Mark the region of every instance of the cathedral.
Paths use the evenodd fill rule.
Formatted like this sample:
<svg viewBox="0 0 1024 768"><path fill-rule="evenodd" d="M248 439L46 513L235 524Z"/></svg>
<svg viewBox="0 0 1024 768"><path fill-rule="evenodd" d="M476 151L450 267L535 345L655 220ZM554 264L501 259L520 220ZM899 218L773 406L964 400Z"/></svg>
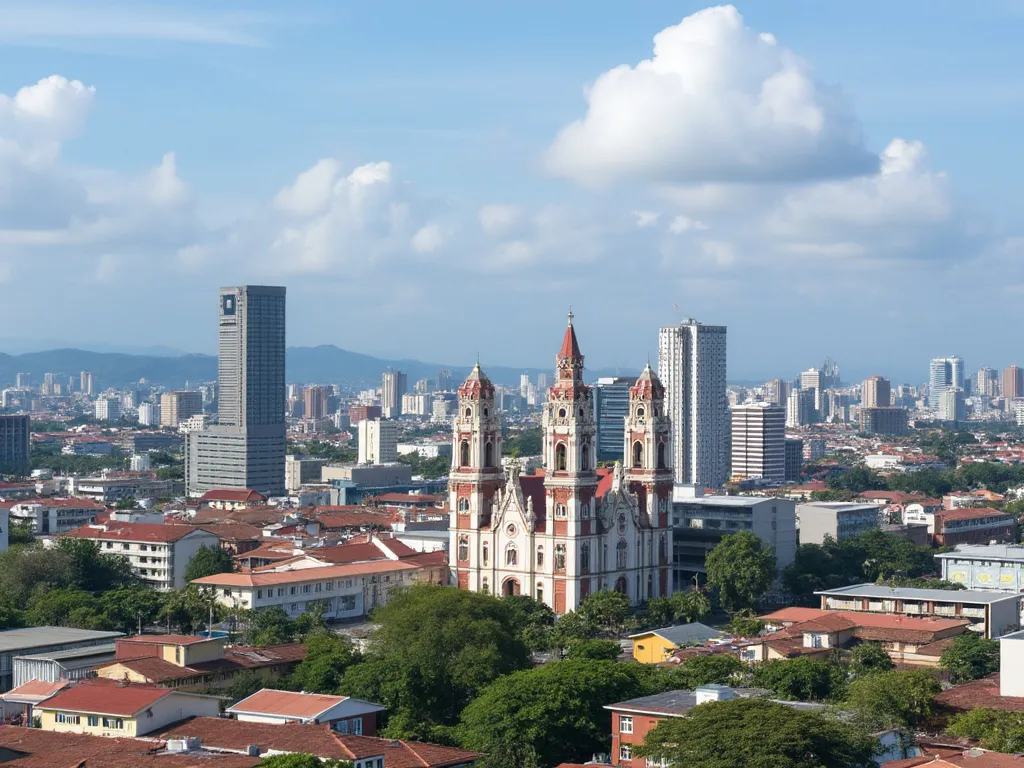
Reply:
<svg viewBox="0 0 1024 768"><path fill-rule="evenodd" d="M597 432L593 390L583 382L584 361L570 315L543 413L543 469L532 475L521 475L515 462L502 469L502 420L496 406L494 386L477 364L458 391L458 407L453 426L453 458L449 484L450 532L449 564L453 582L460 588L505 595L528 594L549 605L558 615L577 609L584 598L598 590L613 589L628 596L633 605L671 592L672 531L670 517L673 478L670 422L665 410L665 389L649 364L630 390L629 411L625 421L624 464L598 468L596 458Z"/></svg>

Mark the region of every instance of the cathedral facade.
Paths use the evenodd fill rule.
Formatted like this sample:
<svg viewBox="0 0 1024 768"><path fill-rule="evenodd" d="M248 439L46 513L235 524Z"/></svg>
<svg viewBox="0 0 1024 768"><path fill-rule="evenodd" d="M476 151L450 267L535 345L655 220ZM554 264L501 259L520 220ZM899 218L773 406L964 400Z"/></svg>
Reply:
<svg viewBox="0 0 1024 768"><path fill-rule="evenodd" d="M578 608L582 600L598 590L613 589L627 595L633 605L671 592L672 541L670 518L672 489L671 426L665 410L665 390L649 364L630 390L629 414L625 423L624 463L599 468L596 461L597 431L592 390L583 380L583 359L570 315L561 349L556 357L556 373L543 412L543 470L534 475L521 475L514 463L506 472L501 465L502 421L495 402L495 389L478 364L458 391L458 408L453 427L453 458L449 481L450 531L449 563L453 581L458 587L501 595L527 594L547 604L559 615Z"/></svg>

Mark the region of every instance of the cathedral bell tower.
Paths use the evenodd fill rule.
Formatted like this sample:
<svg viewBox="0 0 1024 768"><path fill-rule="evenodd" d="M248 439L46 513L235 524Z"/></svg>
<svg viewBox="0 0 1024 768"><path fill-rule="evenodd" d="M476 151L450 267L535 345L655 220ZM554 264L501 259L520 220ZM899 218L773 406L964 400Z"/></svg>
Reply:
<svg viewBox="0 0 1024 768"><path fill-rule="evenodd" d="M467 539L477 543L478 536L465 534L489 529L496 495L505 481L501 463L501 421L495 403L495 387L477 364L458 390L458 407L453 427L452 463L449 478L450 529L449 564L460 588L478 589L479 585L471 584L471 569L477 568L478 546L465 546Z"/></svg>

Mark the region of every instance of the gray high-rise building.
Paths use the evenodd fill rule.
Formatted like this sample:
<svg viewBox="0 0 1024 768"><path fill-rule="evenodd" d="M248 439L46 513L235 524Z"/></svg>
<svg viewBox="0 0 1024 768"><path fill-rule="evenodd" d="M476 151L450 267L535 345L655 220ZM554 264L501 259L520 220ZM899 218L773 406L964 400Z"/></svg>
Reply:
<svg viewBox="0 0 1024 768"><path fill-rule="evenodd" d="M382 375L382 382L381 393L383 414L385 418L396 418L402 414L402 397L407 391L407 373L388 369Z"/></svg>
<svg viewBox="0 0 1024 768"><path fill-rule="evenodd" d="M219 304L218 423L205 430L189 433L186 454L186 477L189 495L197 496L216 488L249 489L272 495L284 493L286 433L285 414L285 288L270 286L240 286L220 289Z"/></svg>
<svg viewBox="0 0 1024 768"><path fill-rule="evenodd" d="M930 363L929 376L929 386L928 405L933 408L941 408L942 395L947 389L954 388L964 389L964 367L962 358L954 356L952 357L932 359Z"/></svg>
<svg viewBox="0 0 1024 768"><path fill-rule="evenodd" d="M598 379L596 383L594 403L597 428L597 458L601 461L623 461L625 421L629 414L629 390L637 379L625 377L607 377Z"/></svg>
<svg viewBox="0 0 1024 768"><path fill-rule="evenodd" d="M27 474L30 463L30 415L0 415L0 471L15 474Z"/></svg>
<svg viewBox="0 0 1024 768"><path fill-rule="evenodd" d="M732 408L731 419L731 476L733 480L743 480L759 478L769 482L781 484L785 479L785 433L786 407L765 403L753 403Z"/></svg>
<svg viewBox="0 0 1024 768"><path fill-rule="evenodd" d="M704 325L692 319L678 324L660 327L659 336L659 355L658 374L666 389L666 407L672 423L675 483L717 489L728 480L730 415L726 389L726 327Z"/></svg>

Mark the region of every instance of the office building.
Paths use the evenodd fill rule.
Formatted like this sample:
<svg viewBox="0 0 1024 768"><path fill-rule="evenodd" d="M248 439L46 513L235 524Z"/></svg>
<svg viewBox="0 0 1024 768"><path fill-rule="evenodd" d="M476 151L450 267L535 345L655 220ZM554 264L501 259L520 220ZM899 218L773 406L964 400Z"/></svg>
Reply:
<svg viewBox="0 0 1024 768"><path fill-rule="evenodd" d="M159 404L151 403L141 403L138 408L138 416L139 424L143 426L160 426L160 421L161 409Z"/></svg>
<svg viewBox="0 0 1024 768"><path fill-rule="evenodd" d="M189 496L199 496L210 490L224 488L250 489L269 495L284 493L285 435L285 288L268 286L243 286L220 289L219 303L218 424L188 434L186 452L186 482Z"/></svg>
<svg viewBox="0 0 1024 768"><path fill-rule="evenodd" d="M785 409L781 406L764 403L737 406L732 409L731 438L731 479L736 480L760 478L768 482L781 484L785 479Z"/></svg>
<svg viewBox="0 0 1024 768"><path fill-rule="evenodd" d="M778 378L770 381L765 384L765 400L769 403L785 407L789 396L792 390L792 383Z"/></svg>
<svg viewBox="0 0 1024 768"><path fill-rule="evenodd" d="M100 397L95 402L95 418L100 421L116 421L120 419L122 411L122 405L120 399L113 397Z"/></svg>
<svg viewBox="0 0 1024 768"><path fill-rule="evenodd" d="M375 419L358 422L358 464L386 464L396 462L398 458L397 444L398 440L397 422L390 420Z"/></svg>
<svg viewBox="0 0 1024 768"><path fill-rule="evenodd" d="M595 390L595 417L598 429L597 442L597 457L599 461L623 461L625 419L628 415L629 403L629 389L636 380L625 377L604 377L597 380Z"/></svg>
<svg viewBox="0 0 1024 768"><path fill-rule="evenodd" d="M804 371L800 375L800 386L804 389L813 389L818 390L823 388L822 383L822 369L812 368Z"/></svg>
<svg viewBox="0 0 1024 768"><path fill-rule="evenodd" d="M450 391L453 389L452 371L446 367L438 370L437 383L437 390L445 392Z"/></svg>
<svg viewBox="0 0 1024 768"><path fill-rule="evenodd" d="M804 446L802 440L793 438L786 438L784 443L785 459L785 481L788 483L799 483L802 475L802 470Z"/></svg>
<svg viewBox="0 0 1024 768"><path fill-rule="evenodd" d="M321 420L326 417L325 404L326 400L324 390L318 386L306 387L304 394L304 414L307 419Z"/></svg>
<svg viewBox="0 0 1024 768"><path fill-rule="evenodd" d="M675 483L718 489L728 478L730 418L726 389L727 327L704 325L692 319L678 324L660 327L659 336L659 353L658 374L666 389L666 407L672 426L673 465Z"/></svg>
<svg viewBox="0 0 1024 768"><path fill-rule="evenodd" d="M940 408L942 393L950 387L963 389L964 384L963 361L959 356L952 357L932 359L930 364L929 379L929 394L928 403L931 408Z"/></svg>
<svg viewBox="0 0 1024 768"><path fill-rule="evenodd" d="M859 430L866 434L889 435L899 436L909 434L908 412L905 408L893 407L863 407L860 412Z"/></svg>
<svg viewBox="0 0 1024 768"><path fill-rule="evenodd" d="M203 412L202 393L198 391L174 391L162 393L160 403L160 426L175 428L193 416Z"/></svg>
<svg viewBox="0 0 1024 768"><path fill-rule="evenodd" d="M46 395L55 395L55 390L59 385L57 384L58 378L55 373L44 373L43 382L41 386L41 394Z"/></svg>
<svg viewBox="0 0 1024 768"><path fill-rule="evenodd" d="M980 545L960 544L951 551L935 554L941 568L941 579L965 586L969 590L1016 592L1024 592L1024 546L1015 544L988 544Z"/></svg>
<svg viewBox="0 0 1024 768"><path fill-rule="evenodd" d="M873 376L863 382L861 399L863 408L885 408L891 406L891 385L888 379L878 376Z"/></svg>
<svg viewBox="0 0 1024 768"><path fill-rule="evenodd" d="M826 536L838 542L879 527L879 505L850 502L808 502L797 505L796 512L799 527L801 544L823 544Z"/></svg>
<svg viewBox="0 0 1024 768"><path fill-rule="evenodd" d="M0 415L0 472L16 474L25 474L30 465L30 438L31 428L30 417L27 413L16 415Z"/></svg>
<svg viewBox="0 0 1024 768"><path fill-rule="evenodd" d="M28 390L31 386L31 375L28 373L20 372L16 374L15 388L20 389Z"/></svg>
<svg viewBox="0 0 1024 768"><path fill-rule="evenodd" d="M407 392L407 375L400 371L395 371L388 369L382 375L382 383L381 392L383 416L388 419L397 417L401 414L402 396Z"/></svg>
<svg viewBox="0 0 1024 768"><path fill-rule="evenodd" d="M997 397L1000 393L1000 387L998 374L994 369L987 367L983 367L976 372L974 391L978 394L990 397Z"/></svg>
<svg viewBox="0 0 1024 768"><path fill-rule="evenodd" d="M963 389L958 387L947 387L941 391L938 402L938 411L937 418L942 421L955 422L960 422L966 420L966 409L965 394Z"/></svg>
<svg viewBox="0 0 1024 768"><path fill-rule="evenodd" d="M1011 365L1003 370L1002 375L1002 396L1008 400L1024 397L1024 369L1015 365Z"/></svg>
<svg viewBox="0 0 1024 768"><path fill-rule="evenodd" d="M536 385L538 393L542 396L547 391L548 387L548 377L546 373L541 373L537 375L537 383Z"/></svg>
<svg viewBox="0 0 1024 768"><path fill-rule="evenodd" d="M786 410L786 427L797 428L813 424L816 412L814 406L815 389L793 389L787 399Z"/></svg>
<svg viewBox="0 0 1024 768"><path fill-rule="evenodd" d="M89 396L94 395L94 389L95 385L94 381L94 377L92 373L87 371L82 371L80 375L79 391Z"/></svg>

